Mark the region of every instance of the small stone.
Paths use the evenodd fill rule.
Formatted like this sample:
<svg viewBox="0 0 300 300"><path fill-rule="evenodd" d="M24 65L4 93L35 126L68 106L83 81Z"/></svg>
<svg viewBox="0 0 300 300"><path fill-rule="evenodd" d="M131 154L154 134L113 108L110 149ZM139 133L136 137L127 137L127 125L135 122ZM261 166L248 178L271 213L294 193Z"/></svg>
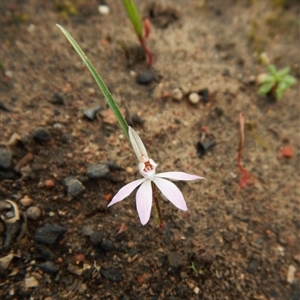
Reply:
<svg viewBox="0 0 300 300"><path fill-rule="evenodd" d="M48 129L47 128L39 127L40 128L36 128L33 133L33 137L36 142L47 142L51 140L51 135Z"/></svg>
<svg viewBox="0 0 300 300"><path fill-rule="evenodd" d="M57 239L65 233L66 233L67 229L68 228L64 227L47 223L42 227L38 228L35 233L35 237L34 238L37 243L49 245L55 243Z"/></svg>
<svg viewBox="0 0 300 300"><path fill-rule="evenodd" d="M200 291L199 287L195 287L193 290L193 292L197 295L198 295Z"/></svg>
<svg viewBox="0 0 300 300"><path fill-rule="evenodd" d="M29 207L26 212L28 218L32 220L38 220L40 218L41 214L41 210L40 208L36 206L31 206L33 207Z"/></svg>
<svg viewBox="0 0 300 300"><path fill-rule="evenodd" d="M107 251L112 251L114 248L114 246L112 242L110 241L102 241L101 243L101 247L103 250L109 252Z"/></svg>
<svg viewBox="0 0 300 300"><path fill-rule="evenodd" d="M93 229L87 226L83 226L81 231L84 236L92 236L90 235L94 232Z"/></svg>
<svg viewBox="0 0 300 300"><path fill-rule="evenodd" d="M44 184L47 189L51 189L55 187L55 182L53 180L49 179L47 180L45 180Z"/></svg>
<svg viewBox="0 0 300 300"><path fill-rule="evenodd" d="M67 269L68 269L69 272L75 275L80 276L83 274L83 269L80 268L74 265L70 264L69 264Z"/></svg>
<svg viewBox="0 0 300 300"><path fill-rule="evenodd" d="M4 148L0 148L0 169L7 169L11 166L12 160L12 153L11 151Z"/></svg>
<svg viewBox="0 0 300 300"><path fill-rule="evenodd" d="M209 102L209 92L208 88L204 88L202 89L197 93L201 96L202 96L205 103Z"/></svg>
<svg viewBox="0 0 300 300"><path fill-rule="evenodd" d="M291 264L288 268L287 277L287 282L291 284L293 284L295 280L295 277L296 267L295 267L292 265Z"/></svg>
<svg viewBox="0 0 300 300"><path fill-rule="evenodd" d="M28 288L37 287L39 284L37 280L34 276L30 276L32 277L25 278L24 283L25 281L25 286L26 290Z"/></svg>
<svg viewBox="0 0 300 300"><path fill-rule="evenodd" d="M50 274L54 274L58 272L59 270L59 269L54 263L50 262L46 262L39 264L36 266L44 272Z"/></svg>
<svg viewBox="0 0 300 300"><path fill-rule="evenodd" d="M53 259L54 254L52 252L47 246L39 244L35 244L35 250L38 252L34 254L35 259L47 260L49 260Z"/></svg>
<svg viewBox="0 0 300 300"><path fill-rule="evenodd" d="M192 93L189 95L189 99L190 103L195 104L197 104L200 100L200 96L196 93Z"/></svg>
<svg viewBox="0 0 300 300"><path fill-rule="evenodd" d="M31 199L27 194L25 197L20 200L20 203L24 206L28 206L32 205L33 201L32 197Z"/></svg>
<svg viewBox="0 0 300 300"><path fill-rule="evenodd" d="M294 151L292 147L290 146L286 146L282 148L281 151L281 155L284 157L288 158L292 158L294 155Z"/></svg>
<svg viewBox="0 0 300 300"><path fill-rule="evenodd" d="M63 105L64 103L64 99L62 95L63 94L58 93L54 93L50 101L53 104Z"/></svg>
<svg viewBox="0 0 300 300"><path fill-rule="evenodd" d="M132 174L134 173L134 169L131 167L127 167L126 170L127 173Z"/></svg>
<svg viewBox="0 0 300 300"><path fill-rule="evenodd" d="M107 279L112 281L114 282L118 282L122 280L123 279L121 273L122 272L118 269L113 269L109 270L102 268L101 267L100 273L101 271L101 275Z"/></svg>
<svg viewBox="0 0 300 300"><path fill-rule="evenodd" d="M99 5L98 8L99 13L103 15L108 15L110 11L109 7L105 5Z"/></svg>
<svg viewBox="0 0 300 300"><path fill-rule="evenodd" d="M90 120L94 120L97 114L101 109L101 107L100 106L97 106L84 110L84 112L83 112L86 118L88 118Z"/></svg>
<svg viewBox="0 0 300 300"><path fill-rule="evenodd" d="M9 110L1 100L0 103L0 109L4 111L7 111L8 113Z"/></svg>
<svg viewBox="0 0 300 300"><path fill-rule="evenodd" d="M250 77L249 75L248 82L250 84L254 84L256 81L256 76L255 75L251 75Z"/></svg>
<svg viewBox="0 0 300 300"><path fill-rule="evenodd" d="M90 241L93 245L97 246L98 245L102 242L102 238L103 238L101 233L99 232L93 232L90 236Z"/></svg>
<svg viewBox="0 0 300 300"><path fill-rule="evenodd" d="M222 73L223 76L230 76L230 72L229 69L224 69Z"/></svg>
<svg viewBox="0 0 300 300"><path fill-rule="evenodd" d="M182 91L184 95L186 95L190 93L191 91L191 84L190 83L186 85L182 85L181 88Z"/></svg>
<svg viewBox="0 0 300 300"><path fill-rule="evenodd" d="M136 77L136 82L140 84L145 85L149 84L153 79L154 77L153 73L148 70L144 70L144 71L139 72Z"/></svg>
<svg viewBox="0 0 300 300"><path fill-rule="evenodd" d="M63 181L63 185L64 184L67 190L67 193L69 197L75 197L77 196L85 190L84 186L82 184L79 180L72 176L68 176L70 177L66 177Z"/></svg>
<svg viewBox="0 0 300 300"><path fill-rule="evenodd" d="M1 273L7 270L13 258L14 258L14 254L9 254L1 258L0 259L0 273L3 274Z"/></svg>
<svg viewBox="0 0 300 300"><path fill-rule="evenodd" d="M173 91L172 89L171 95L172 99L178 101L180 101L183 97L183 91L181 89L177 88L176 87Z"/></svg>
<svg viewBox="0 0 300 300"><path fill-rule="evenodd" d="M95 165L88 165L87 170L87 174L89 178L93 179L108 178L106 177L110 174L110 170L107 164L97 164Z"/></svg>
<svg viewBox="0 0 300 300"><path fill-rule="evenodd" d="M62 134L61 138L62 142L67 144L68 143L72 142L73 138L72 134Z"/></svg>

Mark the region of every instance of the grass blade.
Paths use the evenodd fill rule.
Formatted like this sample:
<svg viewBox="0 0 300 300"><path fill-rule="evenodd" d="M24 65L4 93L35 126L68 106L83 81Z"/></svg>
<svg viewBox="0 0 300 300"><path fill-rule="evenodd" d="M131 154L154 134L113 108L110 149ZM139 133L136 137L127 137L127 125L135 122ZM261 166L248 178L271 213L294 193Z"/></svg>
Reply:
<svg viewBox="0 0 300 300"><path fill-rule="evenodd" d="M109 106L113 112L116 118L119 123L121 128L128 139L129 139L128 130L128 125L120 111L118 106L104 82L96 70L91 62L77 43L69 33L61 26L57 24L56 24L63 33L79 55L89 70L103 94L108 103Z"/></svg>
<svg viewBox="0 0 300 300"><path fill-rule="evenodd" d="M142 38L143 33L143 29L141 19L139 13L135 4L133 1L134 0L123 0L123 3L124 5L130 20L131 20L133 26L136 33L139 38Z"/></svg>

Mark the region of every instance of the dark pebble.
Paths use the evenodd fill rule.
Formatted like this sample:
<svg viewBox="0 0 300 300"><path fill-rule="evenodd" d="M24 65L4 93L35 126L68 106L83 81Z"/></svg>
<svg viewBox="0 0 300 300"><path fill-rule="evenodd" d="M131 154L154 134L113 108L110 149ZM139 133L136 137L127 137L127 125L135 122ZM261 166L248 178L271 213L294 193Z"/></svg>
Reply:
<svg viewBox="0 0 300 300"><path fill-rule="evenodd" d="M44 244L48 245L53 244L57 241L57 239L63 235L67 230L67 228L62 226L54 225L47 223L42 227L38 228L35 232L35 236L34 238L37 243Z"/></svg>
<svg viewBox="0 0 300 300"><path fill-rule="evenodd" d="M63 105L64 103L64 99L62 95L63 94L58 93L54 93L51 100L49 101L54 104Z"/></svg>
<svg viewBox="0 0 300 300"><path fill-rule="evenodd" d="M53 258L53 254L52 252L47 246L39 244L36 244L35 247L35 249L37 252L34 256L35 259L50 260Z"/></svg>
<svg viewBox="0 0 300 300"><path fill-rule="evenodd" d="M54 274L58 272L59 270L59 269L54 263L50 262L46 262L44 263L38 264L37 267L44 272L50 274Z"/></svg>
<svg viewBox="0 0 300 300"><path fill-rule="evenodd" d="M33 133L33 137L35 141L40 142L47 142L51 140L51 135L48 129L40 127L41 128L36 128Z"/></svg>
<svg viewBox="0 0 300 300"><path fill-rule="evenodd" d="M96 246L100 244L101 243L103 238L101 233L99 232L93 232L90 236L90 242L94 245Z"/></svg>
<svg viewBox="0 0 300 300"><path fill-rule="evenodd" d="M106 163L105 164L109 167L110 171L123 170L125 170L120 166L115 163L116 162L110 161Z"/></svg>
<svg viewBox="0 0 300 300"><path fill-rule="evenodd" d="M11 166L12 160L12 152L4 148L0 148L0 169L7 169Z"/></svg>
<svg viewBox="0 0 300 300"><path fill-rule="evenodd" d="M153 79L154 77L153 73L148 70L144 70L144 71L139 72L136 77L136 81L137 83L145 85L150 83Z"/></svg>
<svg viewBox="0 0 300 300"><path fill-rule="evenodd" d="M208 88L203 88L205 89L201 89L198 93L203 98L204 102L207 102L205 103L209 102L209 92Z"/></svg>
<svg viewBox="0 0 300 300"><path fill-rule="evenodd" d="M110 241L102 241L101 243L101 247L103 250L109 252L107 251L112 251L114 248L114 246L112 242Z"/></svg>
<svg viewBox="0 0 300 300"><path fill-rule="evenodd" d="M4 111L7 111L8 113L9 110L5 105L4 103L0 101L0 109Z"/></svg>
<svg viewBox="0 0 300 300"><path fill-rule="evenodd" d="M87 174L89 178L94 179L106 178L110 173L110 169L109 169L108 165L104 164L98 164L94 165L88 165L87 170Z"/></svg>
<svg viewBox="0 0 300 300"><path fill-rule="evenodd" d="M70 177L66 177L63 181L63 185L64 184L67 190L67 193L69 197L75 197L77 196L85 190L84 186L82 184L79 180L72 176L68 176Z"/></svg>
<svg viewBox="0 0 300 300"><path fill-rule="evenodd" d="M97 114L101 109L101 107L100 106L97 106L84 110L84 113L85 117L89 119L90 120L94 120Z"/></svg>
<svg viewBox="0 0 300 300"><path fill-rule="evenodd" d="M121 281L123 279L121 274L121 270L117 269L107 270L103 268L101 268L100 273L101 271L101 275L107 279L112 281L117 282Z"/></svg>
<svg viewBox="0 0 300 300"><path fill-rule="evenodd" d="M0 171L0 182L1 180L10 179L14 179L18 176L17 175L15 172L8 170L3 170L5 171Z"/></svg>
<svg viewBox="0 0 300 300"><path fill-rule="evenodd" d="M257 260L253 259L250 263L249 267L251 271L255 271L254 272L258 271L259 262Z"/></svg>
<svg viewBox="0 0 300 300"><path fill-rule="evenodd" d="M210 149L214 146L215 146L215 142L213 141L208 141L206 142L198 142L196 145L197 153L199 158L200 158Z"/></svg>
<svg viewBox="0 0 300 300"><path fill-rule="evenodd" d="M229 69L224 69L222 73L223 76L230 76L230 72Z"/></svg>
<svg viewBox="0 0 300 300"><path fill-rule="evenodd" d="M16 237L20 230L20 226L21 227L19 222L14 222L16 223L6 223L5 226L6 233L5 234L5 239L3 244L3 248L8 248L11 244L14 238L15 237ZM6 216L7 218L7 213Z"/></svg>
<svg viewBox="0 0 300 300"><path fill-rule="evenodd" d="M62 134L61 138L63 143L68 143L72 142L73 138L74 137L70 134Z"/></svg>

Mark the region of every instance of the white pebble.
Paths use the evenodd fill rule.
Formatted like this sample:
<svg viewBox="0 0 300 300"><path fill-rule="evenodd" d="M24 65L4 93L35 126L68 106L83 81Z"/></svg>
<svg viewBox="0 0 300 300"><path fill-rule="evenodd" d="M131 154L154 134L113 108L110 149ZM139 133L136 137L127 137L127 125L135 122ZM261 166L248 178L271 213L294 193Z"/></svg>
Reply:
<svg viewBox="0 0 300 300"><path fill-rule="evenodd" d="M130 76L132 77L136 77L136 72L133 70L130 71Z"/></svg>
<svg viewBox="0 0 300 300"><path fill-rule="evenodd" d="M184 94L188 94L191 90L191 84L186 84L188 85L183 85L182 84L181 89Z"/></svg>
<svg viewBox="0 0 300 300"><path fill-rule="evenodd" d="M197 295L198 295L200 291L199 287L195 287L193 290L193 292Z"/></svg>
<svg viewBox="0 0 300 300"><path fill-rule="evenodd" d="M27 195L21 199L20 202L23 206L29 206L33 203L33 199L32 199Z"/></svg>
<svg viewBox="0 0 300 300"><path fill-rule="evenodd" d="M108 6L104 5L99 5L98 8L99 13L103 15L105 15L109 14L110 10Z"/></svg>
<svg viewBox="0 0 300 300"><path fill-rule="evenodd" d="M177 88L175 88L171 93L172 100L173 99L178 101L181 100L183 97L183 93L181 89Z"/></svg>
<svg viewBox="0 0 300 300"><path fill-rule="evenodd" d="M200 96L196 93L192 93L189 95L189 99L190 103L195 104L197 104L200 100Z"/></svg>
<svg viewBox="0 0 300 300"><path fill-rule="evenodd" d="M35 27L35 25L31 23L27 28L28 32L31 33L34 31Z"/></svg>
<svg viewBox="0 0 300 300"><path fill-rule="evenodd" d="M294 283L295 279L295 275L296 269L293 265L290 265L288 269L287 276L287 282L291 284Z"/></svg>

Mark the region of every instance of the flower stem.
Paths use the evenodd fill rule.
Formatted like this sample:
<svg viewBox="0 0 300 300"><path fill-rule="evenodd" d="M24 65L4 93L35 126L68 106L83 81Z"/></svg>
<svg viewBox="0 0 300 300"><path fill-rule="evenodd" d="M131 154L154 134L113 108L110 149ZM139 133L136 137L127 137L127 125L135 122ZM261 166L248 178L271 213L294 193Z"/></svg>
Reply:
<svg viewBox="0 0 300 300"><path fill-rule="evenodd" d="M158 198L156 186L152 183L153 198L155 203L157 212L159 217L160 222L159 227L161 228L165 228L165 223L163 222L163 218L159 203Z"/></svg>
<svg viewBox="0 0 300 300"><path fill-rule="evenodd" d="M145 41L143 37L139 37L139 39L141 46L143 49L146 55L147 59L148 62L151 67L153 64L153 57L151 52L146 45Z"/></svg>

